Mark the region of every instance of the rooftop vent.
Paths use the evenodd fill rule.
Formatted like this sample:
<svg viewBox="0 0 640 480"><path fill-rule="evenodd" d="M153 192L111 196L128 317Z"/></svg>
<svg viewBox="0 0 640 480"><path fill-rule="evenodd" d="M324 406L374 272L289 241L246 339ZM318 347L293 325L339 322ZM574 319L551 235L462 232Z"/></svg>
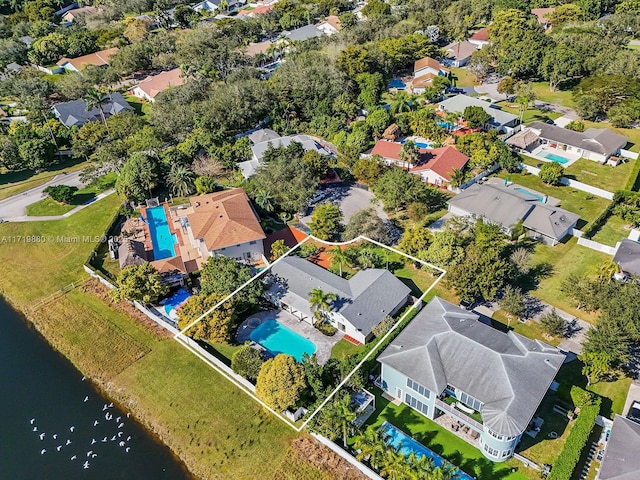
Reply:
<svg viewBox="0 0 640 480"><path fill-rule="evenodd" d="M198 207L200 206L200 202L195 202L195 206Z"/></svg>

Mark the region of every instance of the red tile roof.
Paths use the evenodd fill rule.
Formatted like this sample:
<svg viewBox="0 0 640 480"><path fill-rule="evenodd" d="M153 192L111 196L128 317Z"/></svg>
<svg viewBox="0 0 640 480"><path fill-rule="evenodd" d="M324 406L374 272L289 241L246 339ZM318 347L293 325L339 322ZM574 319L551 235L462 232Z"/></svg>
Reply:
<svg viewBox="0 0 640 480"><path fill-rule="evenodd" d="M426 170L431 170L446 180L450 182L453 169L462 169L470 158L451 146L437 148L426 150L423 156L426 162L411 169L411 172L418 172Z"/></svg>
<svg viewBox="0 0 640 480"><path fill-rule="evenodd" d="M488 41L489 37L489 35L488 28L483 28L483 29L479 31L472 35L469 39L472 40L484 41Z"/></svg>
<svg viewBox="0 0 640 480"><path fill-rule="evenodd" d="M252 16L265 14L269 11L274 8L275 4L272 4L268 5L259 5L253 9L249 10L248 9L242 10L238 13L239 16L246 15Z"/></svg>
<svg viewBox="0 0 640 480"><path fill-rule="evenodd" d="M372 155L379 155L384 158L391 158L389 159L399 160L399 154L402 147L400 143L381 140L378 140L375 145L371 152Z"/></svg>
<svg viewBox="0 0 640 480"><path fill-rule="evenodd" d="M425 57L414 62L414 72L418 71L427 67L437 71L450 71L444 67L436 60L430 57Z"/></svg>

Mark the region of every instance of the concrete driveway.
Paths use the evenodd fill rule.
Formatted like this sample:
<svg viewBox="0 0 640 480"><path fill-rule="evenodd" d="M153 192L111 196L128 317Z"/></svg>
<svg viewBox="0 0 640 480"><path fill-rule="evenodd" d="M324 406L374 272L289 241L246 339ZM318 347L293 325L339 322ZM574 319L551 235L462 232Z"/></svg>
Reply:
<svg viewBox="0 0 640 480"><path fill-rule="evenodd" d="M346 224L354 213L360 210L368 208L374 208L381 219L388 221L388 217L379 202L372 203L373 199L375 202L375 196L369 191L351 186L332 186L323 190L329 194L318 203L332 202L340 207L344 217L343 222ZM312 208L308 215L301 218L302 223L308 224L311 220Z"/></svg>
<svg viewBox="0 0 640 480"><path fill-rule="evenodd" d="M66 173L56 175L55 177L44 184L0 201L0 219L8 221L17 218L26 216L26 207L42 199L44 195L43 191L47 187L53 185L67 185L82 188L84 184L80 178L81 171Z"/></svg>

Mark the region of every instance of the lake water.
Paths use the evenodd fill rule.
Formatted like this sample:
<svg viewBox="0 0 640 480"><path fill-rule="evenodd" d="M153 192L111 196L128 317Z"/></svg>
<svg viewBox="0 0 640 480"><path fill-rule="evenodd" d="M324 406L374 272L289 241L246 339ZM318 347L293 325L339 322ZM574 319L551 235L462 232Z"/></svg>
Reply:
<svg viewBox="0 0 640 480"><path fill-rule="evenodd" d="M113 406L77 371L69 361L52 349L38 333L0 297L0 478L15 480L41 479L54 480L89 479L93 480L138 479L157 479L188 480L192 478L181 463L172 455L169 449L156 440L124 411Z"/></svg>

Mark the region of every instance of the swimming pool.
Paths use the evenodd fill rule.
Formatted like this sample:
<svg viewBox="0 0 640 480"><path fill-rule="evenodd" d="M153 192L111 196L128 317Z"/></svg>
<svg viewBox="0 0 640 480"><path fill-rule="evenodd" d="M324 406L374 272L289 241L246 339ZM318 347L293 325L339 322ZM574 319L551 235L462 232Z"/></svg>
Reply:
<svg viewBox="0 0 640 480"><path fill-rule="evenodd" d="M162 302L164 311L169 318L176 320L177 318L177 308L185 302L192 295L185 290L181 288L175 293L170 297L169 297Z"/></svg>
<svg viewBox="0 0 640 480"><path fill-rule="evenodd" d="M448 130L453 130L454 126L452 123L440 120L436 120L436 124Z"/></svg>
<svg viewBox="0 0 640 480"><path fill-rule="evenodd" d="M391 424L385 421L381 427L388 437L387 443L395 447L406 457L413 451L417 457L426 456L432 458L435 467L439 467L450 464L449 462L431 450L407 435L403 432ZM461 470L457 468L457 473L451 478L454 480L474 480L472 477Z"/></svg>
<svg viewBox="0 0 640 480"><path fill-rule="evenodd" d="M402 89L406 89L406 85L402 80L398 79L393 79L389 81L388 88L393 88L401 90Z"/></svg>
<svg viewBox="0 0 640 480"><path fill-rule="evenodd" d="M273 319L268 319L263 322L254 330L250 333L249 338L262 346L275 356L282 353L293 356L297 361L301 362L304 352L311 356L316 352L316 345L307 339Z"/></svg>
<svg viewBox="0 0 640 480"><path fill-rule="evenodd" d="M545 198L542 196L538 195L523 188L519 187L515 187L514 190L519 192L525 195L535 198L539 201L544 203Z"/></svg>
<svg viewBox="0 0 640 480"><path fill-rule="evenodd" d="M563 164L563 165L569 162L569 159L566 158L559 155L547 152L545 152L542 156L545 158L557 163Z"/></svg>
<svg viewBox="0 0 640 480"><path fill-rule="evenodd" d="M154 256L154 260L158 260L175 256L174 245L177 243L175 237L170 230L164 206L160 206L146 209L147 223L151 237Z"/></svg>

